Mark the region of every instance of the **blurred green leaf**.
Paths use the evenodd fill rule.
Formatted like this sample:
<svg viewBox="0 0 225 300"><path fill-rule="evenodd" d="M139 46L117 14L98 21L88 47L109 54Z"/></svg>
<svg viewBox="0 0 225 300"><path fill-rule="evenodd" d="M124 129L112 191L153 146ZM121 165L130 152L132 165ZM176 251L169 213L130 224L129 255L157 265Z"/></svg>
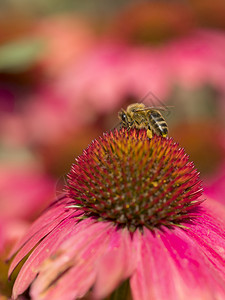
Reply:
<svg viewBox="0 0 225 300"><path fill-rule="evenodd" d="M18 72L26 70L35 63L35 62L39 56L43 49L44 44L42 40L38 39L25 39L17 41L16 41L0 46L0 71L9 72Z"/></svg>

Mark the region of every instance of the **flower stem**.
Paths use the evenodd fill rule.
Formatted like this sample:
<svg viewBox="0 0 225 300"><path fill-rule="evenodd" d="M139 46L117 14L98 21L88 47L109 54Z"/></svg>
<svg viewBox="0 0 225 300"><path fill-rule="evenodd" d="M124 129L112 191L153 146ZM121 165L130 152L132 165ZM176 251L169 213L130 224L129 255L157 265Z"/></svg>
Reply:
<svg viewBox="0 0 225 300"><path fill-rule="evenodd" d="M130 292L129 279L125 281L108 297L104 299L107 300L122 300L120 299L127 300L132 300L131 294Z"/></svg>

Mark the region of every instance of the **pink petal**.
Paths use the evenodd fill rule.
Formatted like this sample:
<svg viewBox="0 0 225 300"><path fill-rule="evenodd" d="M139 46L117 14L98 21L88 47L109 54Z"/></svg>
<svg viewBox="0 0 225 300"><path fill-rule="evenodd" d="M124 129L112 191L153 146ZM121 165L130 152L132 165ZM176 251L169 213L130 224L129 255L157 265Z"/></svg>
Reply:
<svg viewBox="0 0 225 300"><path fill-rule="evenodd" d="M54 282L52 285L48 286L46 291L42 290L38 290L43 287L41 281L45 281L42 277L40 282L39 280L39 276L32 286L31 291L31 295L33 300L39 300L40 298L44 300L52 299L52 300L56 299L73 300L78 298L82 298L88 291L94 283L96 274L93 269L93 258L84 262L86 264L79 264L75 267L70 269L66 269L61 278L59 277L55 286ZM95 250L99 250L98 246ZM46 274L45 274L47 279L47 272Z"/></svg>
<svg viewBox="0 0 225 300"><path fill-rule="evenodd" d="M190 298L193 300L205 299L209 300L216 299L225 299L225 284L224 280L213 265L202 252L198 244L187 235L188 229L187 232L176 227L174 230L165 229L162 231L158 231L154 236L150 231L146 230L139 242L140 246L139 258L140 262L136 271L132 277L130 282L134 300L145 300L149 299L154 300L158 299L177 300L187 300Z"/></svg>
<svg viewBox="0 0 225 300"><path fill-rule="evenodd" d="M80 214L80 212L74 212L74 210L65 210L65 203L60 205L56 205L55 207L51 207L43 213L43 215L35 221L28 232L24 237L12 250L9 256L9 259L16 251L20 250L13 260L10 266L9 271L9 277L19 262L23 259L25 255L27 255L38 242L47 235L59 225L63 220L71 215L75 216Z"/></svg>
<svg viewBox="0 0 225 300"><path fill-rule="evenodd" d="M61 216L63 209L64 206L65 208L65 202L66 200L67 199L63 198L55 202L46 209L38 219L34 222L30 228L28 233L24 236L24 238L19 241L14 247L11 251L9 255L9 259L36 233L46 226L48 229L49 224L56 219ZM50 230L52 229L50 226Z"/></svg>
<svg viewBox="0 0 225 300"><path fill-rule="evenodd" d="M136 250L133 245L131 236L130 232L126 229L122 230L114 231L110 237L110 242L104 253L99 260L98 265L96 270L97 274L95 284L93 289L93 293L94 299L102 299L109 295L123 281L129 277L133 272L136 266Z"/></svg>
<svg viewBox="0 0 225 300"><path fill-rule="evenodd" d="M40 273L32 286L31 292L33 300L42 298L44 299L72 299L79 298L85 295L93 284L96 276L96 267L98 264L99 257L104 253L111 235L114 230L110 223L99 223L89 224L85 227L81 228L69 239L59 248L56 254L57 258L48 260L40 270Z"/></svg>
<svg viewBox="0 0 225 300"><path fill-rule="evenodd" d="M207 258L213 265L208 267L211 269L214 268L217 270L217 275L224 279L225 277L225 226L222 226L222 224L217 222L215 218L210 216L209 214L205 213L200 220L200 224L190 224L188 229L186 233L194 242L200 249L200 250Z"/></svg>
<svg viewBox="0 0 225 300"><path fill-rule="evenodd" d="M14 284L13 291L13 297L16 298L20 294L24 292L35 278L39 270L40 266L45 259L52 255L52 254L59 246L62 242L74 233L76 221L73 219L69 219L62 222L44 239L39 243L30 255L22 267L20 271ZM78 230L80 226L76 226L76 230Z"/></svg>
<svg viewBox="0 0 225 300"><path fill-rule="evenodd" d="M222 203L214 200L208 197L207 196L207 201L204 201L202 204L202 205L208 213L210 211L214 218L215 225L216 225L219 229L222 225L224 229L225 227L225 217L224 219L225 213L225 205Z"/></svg>

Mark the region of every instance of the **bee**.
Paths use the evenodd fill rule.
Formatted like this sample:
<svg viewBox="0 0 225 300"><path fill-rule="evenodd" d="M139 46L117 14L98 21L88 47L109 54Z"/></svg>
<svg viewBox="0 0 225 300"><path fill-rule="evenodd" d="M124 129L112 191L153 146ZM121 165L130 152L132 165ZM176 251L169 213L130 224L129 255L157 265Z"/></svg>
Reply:
<svg viewBox="0 0 225 300"><path fill-rule="evenodd" d="M158 109L165 110L164 108L150 107L145 106L145 104L141 103L135 103L130 105L129 105L126 110L122 109L119 111L118 115L120 122L120 126L128 129L128 130L132 128L141 129L146 129L147 131L147 136L152 139L153 134L155 134L159 136L166 137L168 133L168 126L164 118Z"/></svg>

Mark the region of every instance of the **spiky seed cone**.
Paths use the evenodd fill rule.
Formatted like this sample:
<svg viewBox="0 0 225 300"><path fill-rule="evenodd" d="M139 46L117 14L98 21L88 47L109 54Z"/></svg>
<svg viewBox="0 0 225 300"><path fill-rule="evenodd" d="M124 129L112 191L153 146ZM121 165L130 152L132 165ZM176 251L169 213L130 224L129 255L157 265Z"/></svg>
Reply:
<svg viewBox="0 0 225 300"><path fill-rule="evenodd" d="M197 207L201 202L198 198L202 193L201 182L199 178L199 174L183 149L170 138L164 138L155 135L152 139L149 139L145 130L132 130L120 129L122 130L107 133L98 139L93 141L91 145L76 159L68 176L68 181L67 191L68 195L71 199L71 205L84 211L84 217L93 217L99 220L106 220L111 221L118 225L126 226L132 231L138 228L145 226L151 229L164 225L170 227L176 225L180 226L183 222L194 218Z"/></svg>

